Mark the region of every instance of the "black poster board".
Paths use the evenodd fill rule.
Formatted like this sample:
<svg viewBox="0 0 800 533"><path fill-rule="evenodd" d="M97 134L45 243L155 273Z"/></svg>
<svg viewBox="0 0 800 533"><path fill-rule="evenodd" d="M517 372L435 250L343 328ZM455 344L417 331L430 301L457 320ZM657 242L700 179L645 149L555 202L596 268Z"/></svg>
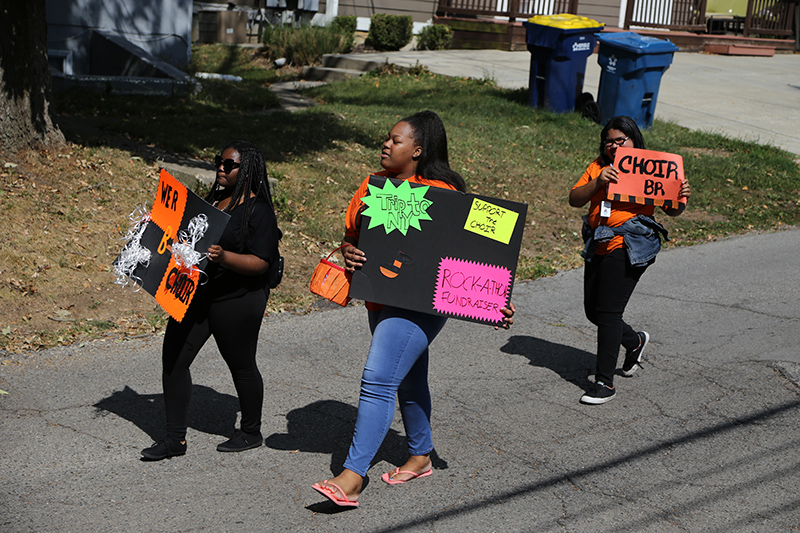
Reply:
<svg viewBox="0 0 800 533"><path fill-rule="evenodd" d="M229 220L230 216L206 202L168 173L162 168L152 210L149 213L141 236L135 246L150 250L149 260L144 264L139 264L127 275L147 292L154 296L160 305L177 321L182 319L201 281L201 272L209 262L204 255L210 246L218 242ZM173 245L181 242L179 233L187 231L191 222L201 214L207 225L206 229L192 248L204 256L193 268L187 268L178 263L173 256ZM134 244L129 241L123 251ZM114 266L121 260L118 256Z"/></svg>
<svg viewBox="0 0 800 533"><path fill-rule="evenodd" d="M501 324L503 317L500 308L507 306L510 300L527 212L527 204L390 179L374 175L369 180L369 192L362 200L367 207L362 213L358 247L365 252L367 261L352 277L350 296L367 301L423 312L494 325Z"/></svg>

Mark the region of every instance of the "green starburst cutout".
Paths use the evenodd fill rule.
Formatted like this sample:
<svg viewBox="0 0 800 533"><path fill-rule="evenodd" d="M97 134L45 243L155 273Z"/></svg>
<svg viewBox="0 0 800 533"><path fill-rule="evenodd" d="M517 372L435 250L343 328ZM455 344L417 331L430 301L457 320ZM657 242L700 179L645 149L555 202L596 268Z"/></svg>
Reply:
<svg viewBox="0 0 800 533"><path fill-rule="evenodd" d="M408 181L402 181L400 185L396 187L392 181L387 179L382 189L369 183L369 195L362 198L362 202L369 207L362 214L371 218L367 230L383 225L387 234L397 229L405 236L410 226L421 232L420 221L433 219L426 213L432 202L424 198L430 186L411 187Z"/></svg>

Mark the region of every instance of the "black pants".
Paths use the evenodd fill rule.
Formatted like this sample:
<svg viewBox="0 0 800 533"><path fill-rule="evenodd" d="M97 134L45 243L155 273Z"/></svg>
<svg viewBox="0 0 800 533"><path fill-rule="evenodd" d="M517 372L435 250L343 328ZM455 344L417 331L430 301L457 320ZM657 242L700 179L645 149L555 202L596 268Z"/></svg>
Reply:
<svg viewBox="0 0 800 533"><path fill-rule="evenodd" d="M635 287L647 267L632 267L629 262L627 252L623 247L605 255L595 255L585 264L584 305L586 316L598 328L597 339L597 362L595 380L600 381L609 386L613 385L614 375L621 345L630 350L637 348L640 341L637 333L622 319L625 309Z"/></svg>
<svg viewBox="0 0 800 533"><path fill-rule="evenodd" d="M173 439L185 440L188 412L192 389L191 373L189 369L197 354L212 334L222 356L230 370L240 403L241 415L241 429L249 434L260 432L263 397L263 380L256 364L256 351L259 332L267 301L267 294L259 289L237 298L212 303L197 301L192 304L181 322L170 319L166 329L162 352L164 398L166 410L167 436Z"/></svg>

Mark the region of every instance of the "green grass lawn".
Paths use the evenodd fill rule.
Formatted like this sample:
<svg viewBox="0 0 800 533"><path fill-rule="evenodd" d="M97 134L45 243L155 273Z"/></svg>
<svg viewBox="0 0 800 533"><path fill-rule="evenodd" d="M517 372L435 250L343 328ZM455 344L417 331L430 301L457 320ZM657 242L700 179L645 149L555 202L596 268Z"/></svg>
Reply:
<svg viewBox="0 0 800 533"><path fill-rule="evenodd" d="M442 77L417 67L409 71L387 66L373 74L304 91L319 104L293 114L280 109L268 86L288 75L265 67L257 54L223 46L196 50L193 70L242 75L244 82L203 82L203 91L182 97L138 99L111 95L66 94L56 98L56 113L87 119L113 136L123 136L178 154L212 160L222 146L233 139L249 139L263 150L271 177L278 179L274 194L284 238L280 247L288 262L283 284L270 298L271 309L305 310L317 300L308 292L308 283L315 264L341 241L345 208L358 185L368 173L380 170L379 153L382 140L395 121L421 110L430 109L441 115L448 132L451 166L463 175L470 191L529 204L517 275L518 279L531 279L581 265L580 218L587 210L568 207L569 190L596 155L601 127L574 114L555 114L528 106L527 90L502 90L490 81ZM694 191L687 210L681 217L656 216L670 229L671 246L698 243L755 230L771 230L800 224L800 168L794 155L772 147L728 139L720 135L696 132L657 120L644 135L648 149L680 154ZM142 179L141 189L118 214L121 228L141 198L151 197L153 184ZM114 172L131 172L128 154L105 156ZM142 161L141 172L153 171Z"/></svg>

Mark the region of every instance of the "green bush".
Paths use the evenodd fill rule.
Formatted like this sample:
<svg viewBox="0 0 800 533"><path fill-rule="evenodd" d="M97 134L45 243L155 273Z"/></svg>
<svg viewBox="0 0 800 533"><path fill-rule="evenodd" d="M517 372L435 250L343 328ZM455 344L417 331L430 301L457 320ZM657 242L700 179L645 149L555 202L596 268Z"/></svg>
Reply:
<svg viewBox="0 0 800 533"><path fill-rule="evenodd" d="M337 16L332 19L328 27L332 31L342 36L348 46L347 52L351 51L355 44L355 32L357 28L357 17L353 15L354 16Z"/></svg>
<svg viewBox="0 0 800 533"><path fill-rule="evenodd" d="M371 17L370 26L368 37L374 49L380 51L395 51L399 50L410 42L413 35L412 31L413 27L413 20L411 16L384 14L376 14Z"/></svg>
<svg viewBox="0 0 800 533"><path fill-rule="evenodd" d="M343 35L352 37L355 33L357 28L357 18L355 15L349 16L341 15L333 18L330 23L329 27L334 31Z"/></svg>
<svg viewBox="0 0 800 533"><path fill-rule="evenodd" d="M299 27L287 26L269 26L265 29L263 39L267 56L271 59L286 58L287 62L296 66L306 66L320 64L323 54L336 53L346 53L351 51L353 47L353 37L348 38L328 27L304 26Z"/></svg>
<svg viewBox="0 0 800 533"><path fill-rule="evenodd" d="M423 28L417 36L417 48L424 50L440 50L449 48L452 40L452 31L450 27L445 25L431 25Z"/></svg>

